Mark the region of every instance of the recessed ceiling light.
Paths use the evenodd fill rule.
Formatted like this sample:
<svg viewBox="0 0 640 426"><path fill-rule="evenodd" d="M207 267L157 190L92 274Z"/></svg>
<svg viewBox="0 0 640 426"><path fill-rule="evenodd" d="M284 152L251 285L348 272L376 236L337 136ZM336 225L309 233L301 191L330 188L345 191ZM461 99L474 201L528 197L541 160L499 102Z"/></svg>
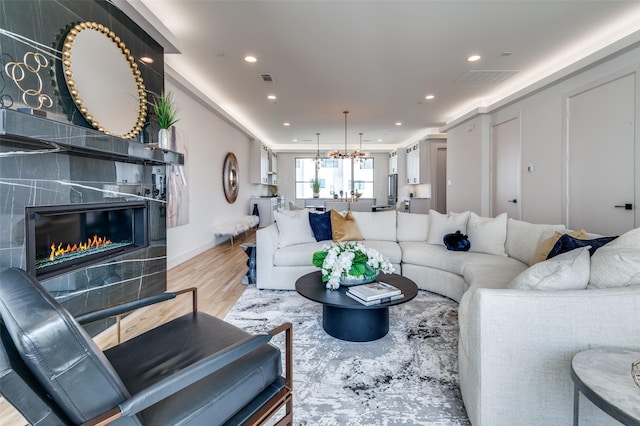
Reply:
<svg viewBox="0 0 640 426"><path fill-rule="evenodd" d="M481 56L476 54L469 56L467 59L468 62L475 62L480 60L481 58Z"/></svg>
<svg viewBox="0 0 640 426"><path fill-rule="evenodd" d="M273 95L269 95L268 94L267 99L272 100L276 100L277 98L277 96Z"/></svg>
<svg viewBox="0 0 640 426"><path fill-rule="evenodd" d="M402 124L402 122L396 122L395 125L397 126L401 126Z"/></svg>
<svg viewBox="0 0 640 426"><path fill-rule="evenodd" d="M431 100L435 98L435 96L431 94L430 94L426 96L425 97L426 100Z"/></svg>
<svg viewBox="0 0 640 426"><path fill-rule="evenodd" d="M295 142L298 142L298 139L294 139L291 141Z"/></svg>
<svg viewBox="0 0 640 426"><path fill-rule="evenodd" d="M143 56L139 58L140 61L147 64L152 64L154 62L153 58L147 56Z"/></svg>
<svg viewBox="0 0 640 426"><path fill-rule="evenodd" d="M292 125L288 122L284 122L283 125L285 126L289 126Z"/></svg>
<svg viewBox="0 0 640 426"><path fill-rule="evenodd" d="M244 60L247 62L252 63L253 63L257 62L257 58L249 55L250 56L245 56Z"/></svg>
<svg viewBox="0 0 640 426"><path fill-rule="evenodd" d="M377 142L383 142L383 139L377 139Z"/></svg>

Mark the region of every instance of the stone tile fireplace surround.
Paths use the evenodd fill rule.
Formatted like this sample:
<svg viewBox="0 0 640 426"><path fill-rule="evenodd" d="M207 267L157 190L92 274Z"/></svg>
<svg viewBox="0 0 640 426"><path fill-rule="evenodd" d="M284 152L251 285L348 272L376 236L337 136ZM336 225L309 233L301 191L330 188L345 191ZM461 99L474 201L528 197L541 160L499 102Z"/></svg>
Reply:
<svg viewBox="0 0 640 426"><path fill-rule="evenodd" d="M150 149L147 136L154 133L152 124L150 131L136 141L112 137L92 129L70 105L70 100L57 89L54 59L44 75L42 92L54 98L54 105L46 111L47 119L16 111L20 107L30 106L22 103L21 93L7 76L0 73L0 95L9 95L14 103L7 109L0 108L0 268L13 267L28 269L27 236L25 213L26 207L45 206L49 207L119 205L130 203L144 205L146 235L127 251L110 253L89 264L61 273L46 274L40 281L74 316L112 304L135 299L164 291L166 287L166 230L165 211L166 165L183 162L183 155ZM81 21L96 21L108 26L125 41L133 56L146 55L155 56L157 62L140 68L147 91L160 94L164 85L163 49L119 10L106 1L42 0L9 1L0 0L0 27L46 46L53 46L64 28ZM0 53L3 61L20 59L34 47L0 34ZM87 325L88 332L94 336L109 325L108 320Z"/></svg>

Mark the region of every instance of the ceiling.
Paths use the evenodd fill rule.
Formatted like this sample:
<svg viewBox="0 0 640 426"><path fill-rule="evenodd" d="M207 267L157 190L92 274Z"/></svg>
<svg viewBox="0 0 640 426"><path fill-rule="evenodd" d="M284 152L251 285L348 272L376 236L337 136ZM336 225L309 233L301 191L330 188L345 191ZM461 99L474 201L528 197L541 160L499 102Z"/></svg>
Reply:
<svg viewBox="0 0 640 426"><path fill-rule="evenodd" d="M593 54L611 42L640 33L640 3L636 1L540 1L515 0L431 1L282 1L126 0L135 9L145 10L145 17L170 40L179 54L165 54L166 67L200 90L202 94L251 134L278 150L316 149L316 132L320 132L321 151L344 147L344 111L348 109L348 150L356 148L362 131L365 150L387 150L394 146L405 145L429 133L437 133L447 123L479 107L488 107L535 82ZM463 77L474 79L505 77L501 82L460 82ZM466 61L470 54L480 54L482 59L473 63ZM243 58L248 55L256 56L257 62L248 64ZM264 82L262 74L271 74L273 82ZM278 97L274 102L267 99L270 93ZM424 98L429 94L436 96L431 101Z"/></svg>

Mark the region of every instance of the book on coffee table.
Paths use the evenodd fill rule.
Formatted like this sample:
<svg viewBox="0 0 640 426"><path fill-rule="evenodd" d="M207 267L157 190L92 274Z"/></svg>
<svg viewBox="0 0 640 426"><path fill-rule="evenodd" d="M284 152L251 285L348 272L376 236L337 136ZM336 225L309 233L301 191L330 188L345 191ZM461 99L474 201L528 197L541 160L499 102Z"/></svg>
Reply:
<svg viewBox="0 0 640 426"><path fill-rule="evenodd" d="M404 294L400 293L395 295L367 301L360 298L348 291L347 290L346 295L348 296L364 305L369 306L387 303L400 299L404 298Z"/></svg>
<svg viewBox="0 0 640 426"><path fill-rule="evenodd" d="M365 301L370 301L401 294L400 290L392 285L381 281L376 281L371 283L350 287L346 294L350 293Z"/></svg>

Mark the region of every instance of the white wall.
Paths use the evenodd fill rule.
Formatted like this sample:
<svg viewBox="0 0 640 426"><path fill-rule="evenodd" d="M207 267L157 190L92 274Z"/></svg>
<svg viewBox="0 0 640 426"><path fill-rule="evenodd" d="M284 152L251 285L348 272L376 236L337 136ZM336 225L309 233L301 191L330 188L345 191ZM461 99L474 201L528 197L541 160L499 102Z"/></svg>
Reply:
<svg viewBox="0 0 640 426"><path fill-rule="evenodd" d="M447 192L447 209L451 211L473 210L485 215L489 213L490 151L490 129L492 124L500 122L507 118L519 115L522 121L521 178L522 220L538 223L563 223L564 196L563 185L563 153L565 141L565 126L564 101L567 94L622 70L640 66L640 46L611 58L509 105L491 110L488 114L477 115L452 127L447 131L448 147L447 158L448 178L451 182ZM534 172L527 172L527 165L534 165ZM597 173L606 173L605 169Z"/></svg>
<svg viewBox="0 0 640 426"><path fill-rule="evenodd" d="M167 76L164 90L173 92L179 111L180 121L175 125L185 133L188 151L189 224L173 228L167 230L167 265L171 268L216 245L213 232L214 225L239 216L248 214L251 186L249 182L249 140L248 136L218 116L213 109L206 106L176 80ZM239 193L235 203L229 205L224 195L222 183L222 170L225 157L228 152L233 152L237 158L239 166Z"/></svg>
<svg viewBox="0 0 640 426"><path fill-rule="evenodd" d="M488 215L488 202L486 198L488 194L488 178L489 161L487 156L489 143L487 133L488 117L478 116L450 130L447 134L447 211L459 212L469 210L477 212L482 215Z"/></svg>

